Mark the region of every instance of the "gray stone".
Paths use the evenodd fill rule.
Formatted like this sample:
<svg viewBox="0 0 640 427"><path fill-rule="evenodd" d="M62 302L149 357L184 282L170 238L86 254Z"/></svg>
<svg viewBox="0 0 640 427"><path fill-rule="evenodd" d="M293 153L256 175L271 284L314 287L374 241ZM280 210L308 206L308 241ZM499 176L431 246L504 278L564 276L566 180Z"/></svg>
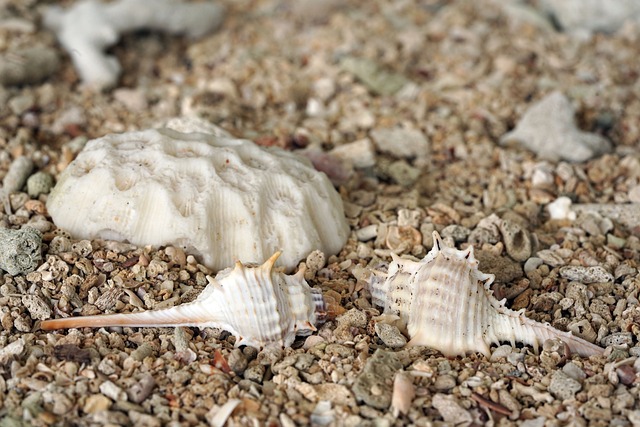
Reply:
<svg viewBox="0 0 640 427"><path fill-rule="evenodd" d="M586 284L595 283L610 282L614 280L613 275L601 266L594 266L588 267L572 265L560 267L559 272L562 277L569 280L580 282Z"/></svg>
<svg viewBox="0 0 640 427"><path fill-rule="evenodd" d="M56 71L59 66L59 59L56 50L42 46L35 46L6 53L0 57L0 84L5 85L13 85L32 84L43 80Z"/></svg>
<svg viewBox="0 0 640 427"><path fill-rule="evenodd" d="M630 332L616 332L618 333L613 333L607 336L602 339L602 346L607 347L613 345L624 345L633 346L633 334Z"/></svg>
<svg viewBox="0 0 640 427"><path fill-rule="evenodd" d="M570 33L581 33L600 32L612 33L621 28L625 22L632 22L640 25L640 3L636 0L618 0L614 1L602 0L543 0L540 4L545 12L553 16L562 29Z"/></svg>
<svg viewBox="0 0 640 427"><path fill-rule="evenodd" d="M371 131L371 136L377 148L382 152L396 157L408 159L419 159L423 162L427 155L429 147L428 140L419 129L395 127L397 128L385 128L375 129Z"/></svg>
<svg viewBox="0 0 640 427"><path fill-rule="evenodd" d="M520 264L507 257L496 255L488 251L480 250L476 250L474 256L479 262L479 267L482 272L495 275L495 280L500 283L509 283L519 278L523 277L523 271Z"/></svg>
<svg viewBox="0 0 640 427"><path fill-rule="evenodd" d="M41 251L42 236L40 232L35 229L27 227L18 230L10 229L0 229L0 268L12 275L26 274L35 270L38 266L42 258Z"/></svg>
<svg viewBox="0 0 640 427"><path fill-rule="evenodd" d="M27 192L31 198L37 198L41 194L48 194L53 186L54 182L52 175L42 171L40 171L30 176L27 180Z"/></svg>
<svg viewBox="0 0 640 427"><path fill-rule="evenodd" d="M378 409L388 409L391 403L393 378L396 372L402 368L402 364L395 353L378 349L367 361L360 375L356 378L352 390L358 400L363 402L368 405Z"/></svg>
<svg viewBox="0 0 640 427"><path fill-rule="evenodd" d="M563 371L555 371L552 376L548 389L549 392L559 399L565 400L574 398L576 393L581 390L582 386L579 382L572 378Z"/></svg>
<svg viewBox="0 0 640 427"><path fill-rule="evenodd" d="M594 204L576 204L572 205L572 209L576 214L587 213L597 213L597 214L617 222L629 229L632 229L640 225L640 203L618 204ZM599 230L596 234L602 234Z"/></svg>
<svg viewBox="0 0 640 427"><path fill-rule="evenodd" d="M414 184L417 180L421 174L421 170L412 166L403 160L398 160L390 164L385 172L388 174L391 179L401 186L408 187Z"/></svg>
<svg viewBox="0 0 640 427"><path fill-rule="evenodd" d="M379 322L375 324L375 331L378 336L383 342L386 345L391 348L400 348L405 346L407 342L406 338L405 338L397 327L393 325Z"/></svg>
<svg viewBox="0 0 640 427"><path fill-rule="evenodd" d="M37 295L24 295L22 298L22 302L29 312L31 319L43 320L51 318L52 311L48 304L41 297Z"/></svg>
<svg viewBox="0 0 640 427"><path fill-rule="evenodd" d="M340 61L340 66L345 70L351 73L367 87L371 92L381 95L392 95L397 92L410 81L400 74L390 72L383 69L376 63L367 59L354 57L345 57Z"/></svg>
<svg viewBox="0 0 640 427"><path fill-rule="evenodd" d="M450 237L457 243L466 241L471 232L469 229L463 226L455 224L447 226L441 230L440 235L444 238Z"/></svg>
<svg viewBox="0 0 640 427"><path fill-rule="evenodd" d="M516 261L523 262L530 258L532 249L531 242L528 231L515 222L508 220L502 220L499 225L500 232L501 232L507 253L510 257Z"/></svg>

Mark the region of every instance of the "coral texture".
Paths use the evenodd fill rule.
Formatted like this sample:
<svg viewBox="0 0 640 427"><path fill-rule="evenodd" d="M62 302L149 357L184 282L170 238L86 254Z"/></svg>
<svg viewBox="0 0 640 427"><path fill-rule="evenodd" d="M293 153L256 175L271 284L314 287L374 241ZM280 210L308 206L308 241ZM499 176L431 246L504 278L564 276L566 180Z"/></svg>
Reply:
<svg viewBox="0 0 640 427"><path fill-rule="evenodd" d="M465 252L445 246L438 233L433 232L434 246L424 259L419 262L394 257L387 274L377 273L371 277L369 287L375 304L384 307L386 317L398 317L406 326L411 339L407 345L425 345L436 349L448 356L463 355L468 352L479 352L487 356L491 355L490 344L505 341L515 345L516 341L531 345L537 350L540 344L549 339L561 338L572 351L584 356L599 354L604 350L596 345L545 324L528 319L522 310L517 312L507 308L504 301L497 301L489 287L494 279L493 275L485 274L478 270L478 262L474 257L472 245Z"/></svg>
<svg viewBox="0 0 640 427"><path fill-rule="evenodd" d="M308 335L316 330L315 325L323 321L326 314L326 308L321 291L310 288L304 278L304 268L294 275L287 275L272 269L280 254L278 251L260 267L248 267L239 262L232 268L226 269L218 273L215 278L207 277L209 284L194 302L166 309L124 314L113 314L46 320L41 323L41 328L45 330L64 328L118 326L145 327L178 326L217 327L228 331L236 337L236 346L247 345L260 348L270 345L289 346L293 343L296 335Z"/></svg>
<svg viewBox="0 0 640 427"><path fill-rule="evenodd" d="M25 274L34 271L38 266L42 258L41 251L42 235L38 230L28 227L26 227L19 230L0 228L0 269L4 270L11 275Z"/></svg>
<svg viewBox="0 0 640 427"><path fill-rule="evenodd" d="M216 271L230 266L237 260L244 262L260 262L278 249L284 252L278 263L291 270L312 251L318 249L327 254L335 254L343 247L349 233L341 199L325 175L313 169L307 160L278 148L262 148L250 141L220 137L203 133L182 133L171 129L163 128L107 136L88 142L84 149L62 174L47 200L47 208L56 225L83 239L98 238L125 241L138 245L174 245L200 257L203 263Z"/></svg>

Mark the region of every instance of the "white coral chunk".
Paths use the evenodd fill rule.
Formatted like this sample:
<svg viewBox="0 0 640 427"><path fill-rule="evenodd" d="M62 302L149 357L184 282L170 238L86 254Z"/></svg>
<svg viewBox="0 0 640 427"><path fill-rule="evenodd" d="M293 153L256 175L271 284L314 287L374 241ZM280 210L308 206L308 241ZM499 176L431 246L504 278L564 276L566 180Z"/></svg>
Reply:
<svg viewBox="0 0 640 427"><path fill-rule="evenodd" d="M44 22L47 27L55 32L60 42L69 53L76 68L83 82L98 89L109 87L115 85L121 70L120 66L115 57L105 54L103 49L116 43L122 33L143 29L148 29L164 31L174 34L183 34L196 38L214 30L222 23L224 12L222 7L208 2L190 4L177 0L120 0L109 3L93 0L81 0L66 10L56 6L47 8L44 13Z"/></svg>
<svg viewBox="0 0 640 427"><path fill-rule="evenodd" d="M604 153L611 151L611 144L605 139L599 135L581 131L576 125L574 119L575 112L568 98L560 92L553 92L531 106L521 119L514 130L502 136L499 143L504 144L514 141L518 142L541 157L555 161L561 159L573 162L582 162Z"/></svg>
<svg viewBox="0 0 640 427"><path fill-rule="evenodd" d="M307 160L278 148L262 148L250 141L216 136L206 133L184 133L165 128L118 134L113 134L88 142L85 148L61 175L47 202L47 208L56 225L67 230L76 238L85 239L99 238L126 241L138 245L174 245L200 256L204 264L215 270L223 269L237 261L258 262L278 250L284 250L278 264L292 269L312 251L317 249L327 254L335 254L343 247L349 233L341 198L324 174L315 170Z"/></svg>

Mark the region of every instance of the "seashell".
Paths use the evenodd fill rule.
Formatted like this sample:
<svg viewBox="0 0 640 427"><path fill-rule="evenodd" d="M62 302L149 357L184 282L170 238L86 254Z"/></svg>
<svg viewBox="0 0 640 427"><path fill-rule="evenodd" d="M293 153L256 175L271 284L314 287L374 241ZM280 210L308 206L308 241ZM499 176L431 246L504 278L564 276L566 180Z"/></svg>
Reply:
<svg viewBox="0 0 640 427"><path fill-rule="evenodd" d="M281 252L277 252L261 266L249 267L237 262L234 268L228 268L218 273L215 278L207 276L209 283L197 299L192 302L165 309L133 313L110 314L47 320L41 322L40 326L44 331L65 328L125 326L134 327L167 327L188 326L221 328L236 336L236 346L246 345L261 348L269 345L290 346L297 335L306 336L316 330L315 326L325 320L326 307L321 291L310 287L304 279L304 269L299 270L295 275L287 275L272 269Z"/></svg>
<svg viewBox="0 0 640 427"><path fill-rule="evenodd" d="M136 245L175 246L202 258L201 262L215 271L225 268L237 260L244 262L260 262L279 249L284 253L278 264L291 270L313 250L320 250L329 256L337 253L347 240L349 229L344 213L341 197L324 174L315 170L307 160L277 147L262 148L250 141L215 135L200 123L185 120L174 121L168 125L191 133L165 128L109 135L90 141L74 161L65 169L48 198L47 208L55 224L79 239L98 239L126 241Z"/></svg>
<svg viewBox="0 0 640 427"><path fill-rule="evenodd" d="M472 245L464 251L445 246L438 233L433 231L434 246L424 259L418 262L402 259L395 255L387 273L374 272L367 283L372 296L373 303L384 308L383 317L398 318L406 325L410 340L408 345L422 345L435 348L447 356L463 355L469 352L478 352L490 357L490 343L510 342L513 347L516 341L531 345L537 351L540 344L549 339L559 338L567 344L572 352L585 356L601 354L604 349L569 333L557 330L549 325L534 321L524 316L524 310L514 311L507 308L504 299L498 302L489 287L495 276L479 272Z"/></svg>

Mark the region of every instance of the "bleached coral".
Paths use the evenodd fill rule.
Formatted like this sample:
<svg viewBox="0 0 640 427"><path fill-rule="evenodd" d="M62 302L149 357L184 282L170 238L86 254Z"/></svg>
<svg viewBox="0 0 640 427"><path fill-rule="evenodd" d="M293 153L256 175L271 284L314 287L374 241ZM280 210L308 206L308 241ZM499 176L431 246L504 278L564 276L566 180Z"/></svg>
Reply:
<svg viewBox="0 0 640 427"><path fill-rule="evenodd" d="M262 148L250 141L202 133L203 127L197 123L176 122L172 125L183 130L194 129L196 133L184 133L165 128L110 135L88 142L85 148L63 173L48 198L47 207L56 225L83 239L98 238L125 240L138 245L174 245L201 256L203 263L215 270L226 268L238 260L245 262L260 262L278 249L284 252L278 263L290 269L316 248L329 255L337 253L343 246L349 233L341 198L325 175L315 170L306 159L276 147Z"/></svg>
<svg viewBox="0 0 640 427"><path fill-rule="evenodd" d="M532 105L519 121L515 129L502 136L500 140L500 144L506 144L512 141L516 141L543 158L555 161L561 159L573 162L582 162L607 152L611 151L611 143L598 134L581 131L576 125L574 119L575 111L568 98L560 92L553 92Z"/></svg>
<svg viewBox="0 0 640 427"><path fill-rule="evenodd" d="M55 32L60 42L69 53L76 68L83 82L99 89L112 86L116 84L121 68L116 58L102 52L106 48L118 42L122 33L142 29L148 29L164 31L174 34L184 34L193 38L201 37L219 27L224 17L224 11L221 6L208 2L190 4L177 0L122 0L106 3L96 0L81 0L66 10L56 6L48 7L44 13L44 22L47 27Z"/></svg>

